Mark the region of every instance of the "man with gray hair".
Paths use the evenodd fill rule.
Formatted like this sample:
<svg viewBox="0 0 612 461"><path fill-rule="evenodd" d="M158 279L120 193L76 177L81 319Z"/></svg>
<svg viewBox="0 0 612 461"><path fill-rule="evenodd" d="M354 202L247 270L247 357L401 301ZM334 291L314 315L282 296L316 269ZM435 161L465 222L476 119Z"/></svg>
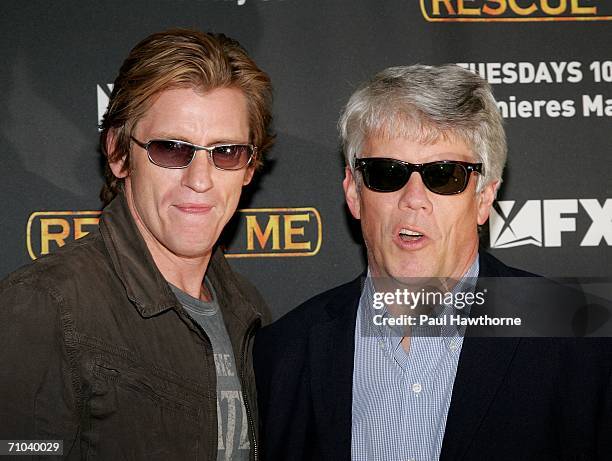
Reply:
<svg viewBox="0 0 612 461"><path fill-rule="evenodd" d="M612 363L609 344L605 340L564 338L479 337L479 330L465 329L465 321L491 309L490 294L511 306L527 306L534 292L527 288L515 290L517 277L529 281L536 276L505 265L479 247L478 226L485 223L499 187L506 158L506 141L501 117L488 84L479 76L453 65L434 67L418 65L385 69L351 96L339 123L346 162L344 189L349 212L360 222L367 253L367 275L314 297L256 335L255 362L264 459L370 460L501 459L596 459L612 452ZM481 283L487 280L515 280L504 288L488 294ZM424 296L410 306L410 295ZM430 294L435 301L422 301Z"/></svg>

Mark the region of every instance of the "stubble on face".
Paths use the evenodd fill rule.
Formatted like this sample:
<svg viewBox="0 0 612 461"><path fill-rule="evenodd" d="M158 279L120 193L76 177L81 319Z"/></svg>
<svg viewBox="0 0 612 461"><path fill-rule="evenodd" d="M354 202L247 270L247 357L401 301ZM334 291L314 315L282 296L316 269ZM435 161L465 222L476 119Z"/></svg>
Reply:
<svg viewBox="0 0 612 461"><path fill-rule="evenodd" d="M162 273L176 271L181 266L194 267L206 267L220 233L235 211L243 186L249 183L253 173L252 168L230 171L217 170L210 161L207 151L198 151L189 166L183 169L169 169L160 167L150 162L144 149L132 143L131 172L124 172L126 196L133 217L155 261ZM133 135L143 143L153 139L172 139L207 146L230 143L249 143L249 126L246 99L242 91L234 88L219 88L206 92L196 91L190 88L169 89L158 95L145 115L137 124ZM112 171L120 178L121 171L119 161Z"/></svg>

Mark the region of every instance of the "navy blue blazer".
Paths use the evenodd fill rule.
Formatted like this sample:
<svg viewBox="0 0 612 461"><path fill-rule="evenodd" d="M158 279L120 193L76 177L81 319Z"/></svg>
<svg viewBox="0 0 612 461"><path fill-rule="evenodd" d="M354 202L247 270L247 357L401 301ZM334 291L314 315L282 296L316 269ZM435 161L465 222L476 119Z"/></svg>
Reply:
<svg viewBox="0 0 612 461"><path fill-rule="evenodd" d="M463 344L447 420L440 460L581 460L612 459L612 341L608 338L498 338L474 337L467 335ZM254 363L257 385L263 460L349 460L351 453L352 388L355 326L362 276L353 281L312 298L257 334L254 349ZM480 277L524 277L531 274L506 266L489 254L480 252ZM529 294L523 290L511 290L504 299L520 304Z"/></svg>

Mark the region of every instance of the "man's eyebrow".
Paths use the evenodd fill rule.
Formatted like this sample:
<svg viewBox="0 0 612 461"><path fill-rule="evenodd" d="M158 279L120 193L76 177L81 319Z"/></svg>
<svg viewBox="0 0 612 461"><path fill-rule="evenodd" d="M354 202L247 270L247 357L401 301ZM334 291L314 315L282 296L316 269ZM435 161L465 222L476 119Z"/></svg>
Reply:
<svg viewBox="0 0 612 461"><path fill-rule="evenodd" d="M157 134L149 136L148 140L172 140L184 142L196 145L201 145L196 143L182 135L171 134L162 132L162 133ZM213 141L208 143L207 146L212 146L226 144L247 144L250 142L247 140L243 140L240 138L218 138Z"/></svg>
<svg viewBox="0 0 612 461"><path fill-rule="evenodd" d="M221 139L213 142L209 145L215 145L234 144L249 144L249 141L240 140L234 139L229 139L225 138L227 139Z"/></svg>
<svg viewBox="0 0 612 461"><path fill-rule="evenodd" d="M479 159L474 155L468 155L462 154L455 152L440 152L442 153L437 153L427 156L428 161L422 162L419 163L428 163L432 162L448 160L452 161L454 160L458 161L475 162Z"/></svg>
<svg viewBox="0 0 612 461"><path fill-rule="evenodd" d="M148 137L151 140L172 140L181 141L185 142L192 143L190 140L183 135L172 134L168 132L160 132L162 133L157 133Z"/></svg>

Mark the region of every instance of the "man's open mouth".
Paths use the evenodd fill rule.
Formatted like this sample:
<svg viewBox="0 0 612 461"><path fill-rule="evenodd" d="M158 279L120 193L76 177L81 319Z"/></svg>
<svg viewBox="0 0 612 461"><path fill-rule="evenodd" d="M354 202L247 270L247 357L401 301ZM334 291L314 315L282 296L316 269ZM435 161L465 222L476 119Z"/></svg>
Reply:
<svg viewBox="0 0 612 461"><path fill-rule="evenodd" d="M401 240L406 242L410 241L414 241L424 237L424 234L414 231L407 229L404 228L400 229L399 234Z"/></svg>

